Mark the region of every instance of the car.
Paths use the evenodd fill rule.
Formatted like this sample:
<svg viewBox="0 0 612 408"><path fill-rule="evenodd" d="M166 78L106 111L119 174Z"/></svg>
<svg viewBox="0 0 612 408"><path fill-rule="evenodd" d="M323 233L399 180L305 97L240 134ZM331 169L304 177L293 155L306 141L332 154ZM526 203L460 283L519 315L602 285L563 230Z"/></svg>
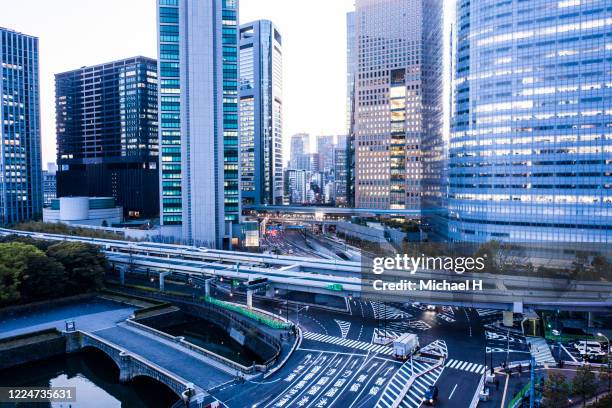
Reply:
<svg viewBox="0 0 612 408"><path fill-rule="evenodd" d="M437 386L433 385L429 385L424 394L423 401L425 405L432 405L432 406L436 404L438 399L438 395L439 391Z"/></svg>
<svg viewBox="0 0 612 408"><path fill-rule="evenodd" d="M426 308L427 311L432 312L436 312L438 311L438 307L435 305L427 305Z"/></svg>
<svg viewBox="0 0 612 408"><path fill-rule="evenodd" d="M553 329L552 332L553 335L556 336L560 336L560 331L555 329Z"/></svg>

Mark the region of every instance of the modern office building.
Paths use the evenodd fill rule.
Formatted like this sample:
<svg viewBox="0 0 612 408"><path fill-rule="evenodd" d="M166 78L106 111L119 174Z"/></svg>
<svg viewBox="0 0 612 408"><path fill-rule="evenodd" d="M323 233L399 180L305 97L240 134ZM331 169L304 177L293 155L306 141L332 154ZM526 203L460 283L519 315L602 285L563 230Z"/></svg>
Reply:
<svg viewBox="0 0 612 408"><path fill-rule="evenodd" d="M158 153L157 74L157 62L153 59L142 57L135 57L55 74L56 131L57 139L57 197L72 196L113 197L130 218L156 217L159 209Z"/></svg>
<svg viewBox="0 0 612 408"><path fill-rule="evenodd" d="M246 204L282 204L283 189L282 92L282 36L271 21L259 20L240 26L240 87L239 91L240 127L240 170L242 202Z"/></svg>
<svg viewBox="0 0 612 408"><path fill-rule="evenodd" d="M43 190L43 204L45 207L51 205L51 201L57 197L57 178L56 180L57 167L55 163L49 162L51 163L47 163L47 170L43 170L42 174L43 174L42 188Z"/></svg>
<svg viewBox="0 0 612 408"><path fill-rule="evenodd" d="M333 162L334 172L334 186L335 190L334 195L336 205L341 206L347 206L347 173L348 169L347 164L347 159L346 138L340 138L333 150L334 164Z"/></svg>
<svg viewBox="0 0 612 408"><path fill-rule="evenodd" d="M591 242L608 243L612 241L612 6L609 1L533 1L459 0L457 6L454 94L454 110L449 152L449 237L455 241L473 241L500 240L520 242Z"/></svg>
<svg viewBox="0 0 612 408"><path fill-rule="evenodd" d="M347 58L347 69L346 110L347 119L346 120L346 128L347 136L345 140L346 147L347 163L346 186L346 205L353 208L355 201L355 146L354 144L355 140L353 131L355 100L354 96L355 88L355 73L357 69L356 57L357 55L357 43L355 39L355 11L347 12L346 20L347 40L346 48Z"/></svg>
<svg viewBox="0 0 612 408"><path fill-rule="evenodd" d="M285 171L284 177L285 189L285 193L288 198L290 204L302 204L306 201L309 176L309 172L305 170L289 169Z"/></svg>
<svg viewBox="0 0 612 408"><path fill-rule="evenodd" d="M290 169L308 169L308 155L310 151L310 135L304 133L294 134L291 138L290 153L290 159L288 167Z"/></svg>
<svg viewBox="0 0 612 408"><path fill-rule="evenodd" d="M238 88L238 0L158 0L158 35L160 94L159 103L160 143L161 149L160 210L163 235L175 237L183 242L220 248L230 248L240 234L239 221L240 214Z"/></svg>
<svg viewBox="0 0 612 408"><path fill-rule="evenodd" d="M320 171L330 174L333 170L333 158L334 140L334 136L329 136L325 135L323 136L318 136L316 140L317 144L317 153L319 154L320 166Z"/></svg>
<svg viewBox="0 0 612 408"><path fill-rule="evenodd" d="M41 151L39 76L39 59L38 38L0 27L0 138L3 147L0 156L0 225L12 224L34 219L39 219L42 215L42 174Z"/></svg>
<svg viewBox="0 0 612 408"><path fill-rule="evenodd" d="M353 66L347 68L354 71L354 81L351 140L354 150L354 172L355 206L361 208L408 210L424 210L441 195L441 176L437 171L443 158L442 117L442 0L357 0L354 18L354 44L348 46L355 51Z"/></svg>

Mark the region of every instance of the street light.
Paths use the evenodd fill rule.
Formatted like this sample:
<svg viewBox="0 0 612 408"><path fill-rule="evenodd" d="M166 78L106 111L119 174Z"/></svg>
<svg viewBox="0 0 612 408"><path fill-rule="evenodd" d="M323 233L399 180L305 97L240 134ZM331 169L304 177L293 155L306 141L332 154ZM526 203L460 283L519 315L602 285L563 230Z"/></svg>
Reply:
<svg viewBox="0 0 612 408"><path fill-rule="evenodd" d="M610 351L611 347L609 338L602 333L600 332L596 334L598 335L597 336L605 338L607 343L607 367L608 387L608 392L610 392L611 388L611 361L610 359L611 355ZM586 343L585 345L585 352L586 350Z"/></svg>

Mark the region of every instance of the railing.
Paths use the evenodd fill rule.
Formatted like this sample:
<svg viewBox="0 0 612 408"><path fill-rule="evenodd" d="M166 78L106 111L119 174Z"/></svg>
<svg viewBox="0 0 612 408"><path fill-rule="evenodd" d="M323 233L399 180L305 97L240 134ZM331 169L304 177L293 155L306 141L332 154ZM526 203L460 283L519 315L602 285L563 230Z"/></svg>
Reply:
<svg viewBox="0 0 612 408"><path fill-rule="evenodd" d="M256 365L254 365L247 367L227 358L210 351L206 349L193 344L184 340L183 336L174 336L130 319L126 321L128 325L178 344L205 357L211 358L213 360L220 363L228 368L247 374L253 373L256 369ZM231 374L235 374L235 372L229 370L225 370Z"/></svg>
<svg viewBox="0 0 612 408"><path fill-rule="evenodd" d="M245 308L241 306L227 302L222 301L205 295L204 299L206 302L211 303L221 308L229 310L240 314L265 325L275 329L288 330L291 326L291 324L278 321L264 315Z"/></svg>
<svg viewBox="0 0 612 408"><path fill-rule="evenodd" d="M479 383L477 387L474 395L471 402L470 403L469 408L475 408L479 405L478 404L480 397L480 395L484 389L485 379L487 370L485 368L485 372L481 377Z"/></svg>

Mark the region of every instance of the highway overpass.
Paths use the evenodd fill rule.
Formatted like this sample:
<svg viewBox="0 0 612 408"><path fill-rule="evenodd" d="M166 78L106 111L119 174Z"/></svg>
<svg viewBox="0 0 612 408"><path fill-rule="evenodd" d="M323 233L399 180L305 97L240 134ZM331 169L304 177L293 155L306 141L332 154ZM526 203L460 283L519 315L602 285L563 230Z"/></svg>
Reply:
<svg viewBox="0 0 612 408"><path fill-rule="evenodd" d="M479 273L458 275L448 271L420 270L413 277L385 271L386 280L391 281L406 279L411 281L428 280L459 282L467 280L482 280L483 290L459 290L395 292L390 291L378 292L371 289L371 279L379 279L374 275L362 273L362 265L358 262L216 250L179 245L102 239L0 229L0 236L13 234L46 240L87 242L101 247L112 264L123 269L138 269L160 274L161 280L170 273L191 276L198 278L219 277L248 281L258 278L266 278L270 289L278 288L304 292L343 296L363 297L390 302L420 301L425 303L477 307L487 307L521 312L524 307L533 307L543 309L595 310L612 308L612 283L599 281L573 281L566 279L543 278Z"/></svg>

